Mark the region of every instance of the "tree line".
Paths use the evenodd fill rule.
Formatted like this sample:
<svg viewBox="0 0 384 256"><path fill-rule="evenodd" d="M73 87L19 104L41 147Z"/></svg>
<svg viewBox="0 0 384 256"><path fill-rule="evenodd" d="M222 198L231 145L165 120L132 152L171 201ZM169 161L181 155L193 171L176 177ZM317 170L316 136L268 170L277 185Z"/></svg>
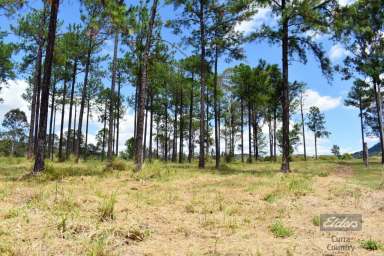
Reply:
<svg viewBox="0 0 384 256"><path fill-rule="evenodd" d="M42 8L30 8L28 1L10 0L0 3L1 15L7 17L20 13L16 22L0 35L1 50L0 75L3 82L16 77L16 71L26 75L29 86L23 97L30 103L30 120L28 132L27 156L35 161L33 173L44 171L44 160L57 155L58 161L66 161L72 154L76 162L92 155L107 159L108 166L119 152L120 122L129 107L134 110L134 136L126 142L127 148L120 156L134 159L137 171L141 170L144 160L159 159L182 162L198 158L199 167L204 168L208 157L214 157L216 168L220 168L222 159L229 161L240 151L241 161L257 161L261 155L268 154L271 160L277 160L280 151L282 158L281 170L287 173L294 149L302 140L306 160L305 125L313 132L317 150L317 139L330 134L326 131L324 116L317 107L311 107L305 117L303 101L306 84L289 80L289 67L293 61L307 62L308 53L316 58L325 77L331 81L334 71L355 82L346 104L358 107L360 111L363 145L366 125L379 136L383 150L382 103L381 94L383 62L383 3L377 0L369 1L358 0L348 6L340 6L337 1L328 0L294 1L285 0L273 1L250 0L242 1L228 0L219 2L212 0L167 0L163 3L178 9L172 20L163 20L159 12L161 2L157 0L131 5L122 0L110 1L80 0L80 23L70 22L64 27L59 17L59 0L42 1ZM246 43L256 43L263 40L280 47L282 60L279 66L262 60L253 68L243 63L219 73L218 61L244 60L245 56L242 46ZM351 52L340 65L332 66L322 45L316 38L317 33L327 35L336 43L342 44ZM236 28L239 24L252 18L260 8L270 8L278 24L265 24L246 35ZM104 126L96 135L97 145L88 144L90 120L96 117ZM166 26L180 38L181 47L164 39L161 31ZM135 89L133 95L126 97L121 91L128 83ZM18 43L8 43L5 39L8 32L20 38ZM14 53L22 56L20 63L15 64L12 60ZM105 54L105 48L110 42L113 46L112 54ZM293 124L292 117L297 112L302 120ZM184 53L183 46L192 50L190 57ZM263 126L268 128L268 137L262 130ZM56 123L60 125L60 131L55 131ZM245 143L245 133L249 139Z"/></svg>

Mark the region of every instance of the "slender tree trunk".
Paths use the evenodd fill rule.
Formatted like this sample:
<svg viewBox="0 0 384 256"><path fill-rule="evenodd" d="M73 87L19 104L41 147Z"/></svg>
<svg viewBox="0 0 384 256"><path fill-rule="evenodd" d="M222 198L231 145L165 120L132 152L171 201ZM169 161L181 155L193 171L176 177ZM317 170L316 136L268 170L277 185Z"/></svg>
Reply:
<svg viewBox="0 0 384 256"><path fill-rule="evenodd" d="M76 162L78 162L80 157L81 140L83 121L83 116L85 105L86 95L87 97L88 78L90 70L91 61L92 47L92 43L93 39L92 34L89 39L87 52L87 56L85 70L84 81L82 90L81 105L80 103L79 119L77 133L77 139L75 143L75 148ZM114 117L110 117L110 119L112 118ZM113 94L113 92L110 93Z"/></svg>
<svg viewBox="0 0 384 256"><path fill-rule="evenodd" d="M153 151L152 147L153 135L153 110L154 112L153 103L153 93L151 93L150 98L150 128L149 145L149 162L152 162L152 157Z"/></svg>
<svg viewBox="0 0 384 256"><path fill-rule="evenodd" d="M377 112L378 123L380 139L381 155L382 156L381 163L384 164L384 141L382 117L382 103L381 94L380 85L377 81L373 81L374 87L375 96Z"/></svg>
<svg viewBox="0 0 384 256"><path fill-rule="evenodd" d="M191 163L192 161L193 156L193 152L192 137L193 137L192 133L193 115L194 94L194 85L193 87L194 81L194 73L192 73L192 80L190 93L190 97L189 116L189 144L188 148L189 148L188 158L188 162Z"/></svg>
<svg viewBox="0 0 384 256"><path fill-rule="evenodd" d="M258 124L257 119L255 111L254 111L253 115L254 125L253 130L254 128L254 156L256 161L257 161L259 156L258 139Z"/></svg>
<svg viewBox="0 0 384 256"><path fill-rule="evenodd" d="M86 123L86 127L85 142L84 157L85 161L87 159L88 151L88 138L89 124L90 108L90 98L88 95L87 100L87 110Z"/></svg>
<svg viewBox="0 0 384 256"><path fill-rule="evenodd" d="M160 118L158 118L156 122L156 159L159 159L159 138L160 126L159 128L160 124Z"/></svg>
<svg viewBox="0 0 384 256"><path fill-rule="evenodd" d="M201 85L200 92L201 92L200 99L200 135L199 141L200 145L199 164L199 168L205 168L205 141L206 137L205 120L206 116L205 115L205 95L206 83L205 79L206 71L206 64L205 60L206 54L206 47L205 22L204 9L205 1L203 0L199 0L200 6L199 16L200 22L200 46L201 50L200 59L200 87Z"/></svg>
<svg viewBox="0 0 384 256"><path fill-rule="evenodd" d="M315 139L315 159L317 160L318 159L317 148L317 140L316 131L315 133L315 137L314 135Z"/></svg>
<svg viewBox="0 0 384 256"><path fill-rule="evenodd" d="M301 92L300 101L300 107L301 115L302 131L303 142L304 152L304 158L305 162L307 160L306 147L305 130L304 111L303 113L303 95Z"/></svg>
<svg viewBox="0 0 384 256"><path fill-rule="evenodd" d="M138 111L137 130L135 148L135 159L136 171L141 171L142 167L143 159L143 132L145 104L146 99L147 87L147 73L149 54L151 43L153 29L157 11L158 0L154 0L152 5L150 18L149 21L145 45L143 53L143 62L141 76L141 81L138 99Z"/></svg>
<svg viewBox="0 0 384 256"><path fill-rule="evenodd" d="M134 137L136 141L137 120L137 109L138 93L139 83L138 81L135 89L135 98L134 115ZM138 80L140 80L139 78Z"/></svg>
<svg viewBox="0 0 384 256"><path fill-rule="evenodd" d="M145 112L145 119L144 132L144 136L143 153L143 161L145 161L146 157L147 148L146 150L147 144L147 135L148 113L148 99L147 102Z"/></svg>
<svg viewBox="0 0 384 256"><path fill-rule="evenodd" d="M121 93L121 82L120 73L118 73L118 96L117 111L117 115L116 132L116 150L115 152L118 157L119 151L119 138L120 120L120 115L121 101L120 97Z"/></svg>
<svg viewBox="0 0 384 256"><path fill-rule="evenodd" d="M168 161L168 105L166 102L165 107L165 161Z"/></svg>
<svg viewBox="0 0 384 256"><path fill-rule="evenodd" d="M183 145L184 141L183 137L184 129L183 106L183 89L181 85L180 92L180 102L179 111L180 121L179 136L180 140L179 145L179 163L182 163L184 159L183 158Z"/></svg>
<svg viewBox="0 0 384 256"><path fill-rule="evenodd" d="M241 161L244 162L244 105L243 98L241 98L241 104L240 102L241 106Z"/></svg>
<svg viewBox="0 0 384 256"><path fill-rule="evenodd" d="M55 79L52 80L54 80L52 84L52 90L51 105L50 122L49 130L48 145L48 158L51 158L51 153L52 139L53 121L54 114L55 110L55 103L56 83Z"/></svg>
<svg viewBox="0 0 384 256"><path fill-rule="evenodd" d="M220 136L219 125L220 119L218 107L218 48L216 45L215 49L215 53L214 74L214 109L215 121L214 119L215 125L215 165L216 169L220 169Z"/></svg>
<svg viewBox="0 0 384 256"><path fill-rule="evenodd" d="M177 96L175 96L175 101L174 118L174 124L173 141L172 157L172 161L175 162L177 161L177 108L178 110L177 103Z"/></svg>
<svg viewBox="0 0 384 256"><path fill-rule="evenodd" d="M113 135L114 110L114 102L115 86L116 82L117 64L117 59L119 39L119 34L116 30L115 32L114 39L114 50L112 66L111 96L109 109L109 116L110 114L109 123L109 127L108 134L109 132L108 139L108 145L107 158L110 165L112 160L113 155L112 151L113 151L112 141Z"/></svg>
<svg viewBox="0 0 384 256"><path fill-rule="evenodd" d="M31 111L30 127L29 132L28 153L27 155L28 159L32 158L35 152L34 147L36 139L35 134L35 126L38 122L37 118L36 117L36 110L39 106L37 105L38 91L40 87L41 81L42 65L43 45L41 42L38 49L36 62L35 73L32 98Z"/></svg>
<svg viewBox="0 0 384 256"><path fill-rule="evenodd" d="M60 130L59 148L58 157L60 162L64 161L63 156L63 144L64 126L65 107L66 100L67 88L67 82L68 81L64 80L63 90L62 105L61 115Z"/></svg>
<svg viewBox="0 0 384 256"><path fill-rule="evenodd" d="M51 75L53 58L55 42L56 33L57 17L59 5L59 0L52 0L51 5L51 9L49 25L47 47L45 56L44 69L44 73L42 85L42 98L40 115L39 120L39 132L37 148L37 152L33 169L33 173L38 173L44 170L45 167L44 156L46 136L47 120L49 93L49 89L51 81Z"/></svg>
<svg viewBox="0 0 384 256"><path fill-rule="evenodd" d="M273 149L274 161L277 161L277 138L276 134L277 126L277 116L276 112L277 110L275 107L274 111L273 122Z"/></svg>
<svg viewBox="0 0 384 256"><path fill-rule="evenodd" d="M68 159L70 151L70 149L71 143L70 145L71 140L72 118L73 107L74 101L74 96L76 79L77 71L77 60L74 61L72 76L72 83L71 87L70 104L69 112L68 129L67 133L66 152L66 159Z"/></svg>
<svg viewBox="0 0 384 256"><path fill-rule="evenodd" d="M251 109L251 105L248 101L248 122L249 144L249 151L248 162L252 163L252 116Z"/></svg>
<svg viewBox="0 0 384 256"><path fill-rule="evenodd" d="M283 114L282 121L283 125L282 129L283 137L283 143L282 164L281 168L282 172L286 173L290 171L289 160L290 155L289 151L290 147L289 142L289 91L288 68L288 64L289 66L288 59L289 48L288 27L288 18L283 16L282 27L282 64L283 70L282 103ZM282 0L281 9L285 12L286 4L286 0Z"/></svg>
<svg viewBox="0 0 384 256"><path fill-rule="evenodd" d="M273 136L272 121L270 117L268 119L269 138L269 142L270 154L270 159L272 162L273 158Z"/></svg>
<svg viewBox="0 0 384 256"><path fill-rule="evenodd" d="M104 114L104 121L103 119L104 123L103 130L102 147L102 154L101 158L103 162L104 161L105 153L105 146L106 142L105 144L106 138L106 131L107 115L107 110L108 106L106 101L105 105Z"/></svg>
<svg viewBox="0 0 384 256"><path fill-rule="evenodd" d="M51 145L51 151L50 153L51 159L53 162L54 154L54 149L55 139L55 135L56 119L56 114L57 108L55 105L54 109L53 126L53 133Z"/></svg>
<svg viewBox="0 0 384 256"><path fill-rule="evenodd" d="M365 163L364 145L365 144L364 127L363 113L362 100L360 96L359 101L359 109L360 115L359 113L360 117L361 131L362 141L362 145L363 159Z"/></svg>
<svg viewBox="0 0 384 256"><path fill-rule="evenodd" d="M77 103L75 100L74 105L74 111L75 109L74 118L73 134L72 139L72 153L76 152L75 151L76 139L76 130L77 114Z"/></svg>

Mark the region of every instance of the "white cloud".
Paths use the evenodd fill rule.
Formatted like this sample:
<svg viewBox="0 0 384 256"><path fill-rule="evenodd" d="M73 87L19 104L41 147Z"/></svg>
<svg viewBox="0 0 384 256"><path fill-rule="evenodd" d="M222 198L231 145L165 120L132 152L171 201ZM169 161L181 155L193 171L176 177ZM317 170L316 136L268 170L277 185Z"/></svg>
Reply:
<svg viewBox="0 0 384 256"><path fill-rule="evenodd" d="M345 6L354 2L356 1L354 0L338 0L339 4L339 5L344 6Z"/></svg>
<svg viewBox="0 0 384 256"><path fill-rule="evenodd" d="M346 56L350 55L349 54L348 50L346 50L340 43L336 43L338 44L333 45L329 51L328 55L332 62L338 61Z"/></svg>
<svg viewBox="0 0 384 256"><path fill-rule="evenodd" d="M259 8L257 13L252 17L251 16L250 20L244 21L237 25L236 28L237 31L244 32L245 34L249 33L253 31L263 24L266 23L272 19L271 10L270 8Z"/></svg>
<svg viewBox="0 0 384 256"><path fill-rule="evenodd" d="M28 86L27 82L23 80L11 80L13 81L8 81L8 83L7 84L1 83L1 85L2 89L0 93L0 97L3 98L4 102L0 104L0 120L2 120L4 116L9 110L18 108L26 113L27 115L28 121L30 117L29 114L28 103L22 99L22 95L25 91Z"/></svg>
<svg viewBox="0 0 384 256"><path fill-rule="evenodd" d="M304 95L304 111L307 112L311 106L315 106L317 107L322 111L327 111L338 107L343 104L342 103L342 98L340 97L323 96L319 94L320 93L316 91L311 89L307 89Z"/></svg>

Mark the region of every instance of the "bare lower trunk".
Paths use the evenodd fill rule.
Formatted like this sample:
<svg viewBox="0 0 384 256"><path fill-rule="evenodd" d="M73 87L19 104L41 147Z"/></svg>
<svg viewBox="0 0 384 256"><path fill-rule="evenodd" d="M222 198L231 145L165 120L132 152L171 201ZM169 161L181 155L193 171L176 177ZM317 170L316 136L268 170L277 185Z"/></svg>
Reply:
<svg viewBox="0 0 384 256"><path fill-rule="evenodd" d="M216 169L220 169L220 134L219 127L220 119L218 107L218 48L216 45L215 49L215 53L214 82L214 102L215 128L215 165Z"/></svg>
<svg viewBox="0 0 384 256"><path fill-rule="evenodd" d="M152 155L153 151L152 147L153 135L153 110L154 112L153 103L153 95L151 92L150 105L150 127L149 144L149 160L151 163L152 159Z"/></svg>
<svg viewBox="0 0 384 256"><path fill-rule="evenodd" d="M87 110L86 123L86 127L85 142L84 155L84 159L86 160L88 153L88 136L89 124L90 108L90 100L88 95L87 100Z"/></svg>
<svg viewBox="0 0 384 256"><path fill-rule="evenodd" d="M48 158L52 157L51 156L52 138L53 122L53 118L55 110L55 95L56 91L55 86L56 81L55 80L52 84L53 89L52 91L51 106L50 123L49 131L48 144Z"/></svg>
<svg viewBox="0 0 384 256"><path fill-rule="evenodd" d="M201 85L200 92L200 130L199 141L200 145L199 164L199 168L205 168L205 141L206 137L205 118L206 118L205 113L205 97L206 83L205 79L206 69L205 57L206 53L205 23L204 10L205 0L199 0L200 6L199 16L200 20L200 46L201 50L200 59L200 87Z"/></svg>
<svg viewBox="0 0 384 256"><path fill-rule="evenodd" d="M188 145L189 151L188 158L188 162L191 163L193 156L193 152L192 137L193 137L192 133L193 115L193 111L194 93L194 89L193 85L194 81L194 75L192 72L192 79L190 95L190 99L189 118L189 147Z"/></svg>
<svg viewBox="0 0 384 256"><path fill-rule="evenodd" d="M31 111L30 127L29 132L28 153L27 156L30 160L33 156L35 151L34 151L35 136L35 125L36 125L38 121L36 117L36 110L38 107L37 102L38 92L40 87L41 81L42 63L43 46L41 42L38 49L38 50L36 62L35 73L32 98Z"/></svg>
<svg viewBox="0 0 384 256"><path fill-rule="evenodd" d="M57 17L59 5L59 0L52 0L51 5L51 9L49 25L48 34L47 47L45 56L44 69L44 74L42 84L42 90L41 107L39 121L39 130L36 156L33 171L35 174L40 172L44 170L45 166L45 156L44 156L46 137L47 120L49 93L49 89L51 81L51 75L55 42L56 33Z"/></svg>
<svg viewBox="0 0 384 256"><path fill-rule="evenodd" d="M282 164L281 168L282 172L286 173L290 171L289 160L290 155L289 148L290 150L289 135L289 91L288 68L288 64L289 66L288 59L289 48L288 31L288 18L283 18L282 27L283 27L282 32L282 64L283 70L282 93L281 97L282 101L282 108L283 112L282 123L283 123L282 128L283 137L282 150ZM281 9L285 11L286 5L286 0L282 0L282 5Z"/></svg>
<svg viewBox="0 0 384 256"><path fill-rule="evenodd" d="M244 105L242 97L241 99L241 104L240 102L241 106L241 161L244 162Z"/></svg>
<svg viewBox="0 0 384 256"><path fill-rule="evenodd" d="M383 133L382 114L382 103L380 86L378 82L376 81L374 81L374 88L376 104L377 111L377 115L379 131L380 139L381 157L381 163L384 164L384 137Z"/></svg>
<svg viewBox="0 0 384 256"><path fill-rule="evenodd" d="M252 163L252 120L251 115L252 117L251 109L251 105L252 104L248 103L248 131L249 137L248 135L249 141L249 149L248 162Z"/></svg>
<svg viewBox="0 0 384 256"><path fill-rule="evenodd" d="M303 109L303 95L301 92L300 105L301 118L302 126L302 135L303 139L304 155L304 159L306 162L307 158L306 147L305 130L304 114Z"/></svg>
<svg viewBox="0 0 384 256"><path fill-rule="evenodd" d="M83 117L85 105L85 102L87 94L88 78L90 69L92 48L92 40L93 40L92 36L90 36L88 45L88 49L86 63L85 71L84 80L82 91L81 103L80 104L79 119L77 133L77 138L75 144L75 154L76 158L75 161L78 162L80 157L81 140L83 121Z"/></svg>
<svg viewBox="0 0 384 256"><path fill-rule="evenodd" d="M70 101L69 115L68 126L67 134L66 153L66 159L68 159L70 151L70 149L71 143L70 145L71 137L71 132L72 126L71 128L72 122L72 116L74 100L74 95L76 79L77 69L77 60L74 61L72 76L71 92Z"/></svg>
<svg viewBox="0 0 384 256"><path fill-rule="evenodd" d="M118 45L119 41L119 34L116 30L115 32L114 39L114 52L112 66L112 74L111 89L111 93L110 98L111 96L109 107L109 117L110 115L109 122L109 128L108 133L109 131L108 141L108 145L107 158L110 163L112 161L113 153L113 147L112 143L113 133L114 113L114 106L115 106L114 102L115 86L116 82L117 64Z"/></svg>
<svg viewBox="0 0 384 256"><path fill-rule="evenodd" d="M179 108L180 122L179 135L180 139L179 146L179 163L182 163L183 161L183 142L184 144L183 135L184 130L183 115L183 90L181 86L180 93L180 104Z"/></svg>
<svg viewBox="0 0 384 256"><path fill-rule="evenodd" d="M51 143L51 151L50 153L51 159L53 162L54 155L54 151L55 139L55 135L56 119L56 114L57 108L55 105L54 109L53 126L53 135Z"/></svg>
<svg viewBox="0 0 384 256"><path fill-rule="evenodd" d="M154 0L152 7L151 12L146 39L145 47L143 53L143 62L141 76L141 81L138 99L138 113L136 137L135 148L135 166L136 164L135 170L139 172L142 168L143 160L143 132L145 104L146 99L147 87L147 73L149 54L151 43L153 29L157 11L158 0Z"/></svg>
<svg viewBox="0 0 384 256"><path fill-rule="evenodd" d="M177 97L175 97L175 102L174 119L174 123L173 140L172 158L173 163L177 161Z"/></svg>
<svg viewBox="0 0 384 256"><path fill-rule="evenodd" d="M119 138L120 120L120 115L121 101L120 97L121 91L121 82L120 75L119 73L118 86L118 96L117 111L117 115L116 132L116 147L115 154L118 155L119 153Z"/></svg>

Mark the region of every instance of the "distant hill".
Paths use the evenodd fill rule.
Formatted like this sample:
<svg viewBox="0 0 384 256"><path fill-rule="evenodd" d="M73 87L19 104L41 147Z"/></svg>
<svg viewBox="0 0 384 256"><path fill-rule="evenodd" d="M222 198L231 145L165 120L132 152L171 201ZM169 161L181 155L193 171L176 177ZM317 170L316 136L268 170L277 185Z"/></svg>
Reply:
<svg viewBox="0 0 384 256"><path fill-rule="evenodd" d="M381 143L378 143L376 144L370 148L369 147L368 152L369 156L379 155L381 153L380 144ZM363 153L361 152L363 151L361 151L353 153L353 157L358 158L362 158Z"/></svg>

